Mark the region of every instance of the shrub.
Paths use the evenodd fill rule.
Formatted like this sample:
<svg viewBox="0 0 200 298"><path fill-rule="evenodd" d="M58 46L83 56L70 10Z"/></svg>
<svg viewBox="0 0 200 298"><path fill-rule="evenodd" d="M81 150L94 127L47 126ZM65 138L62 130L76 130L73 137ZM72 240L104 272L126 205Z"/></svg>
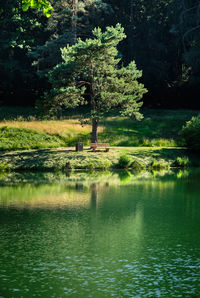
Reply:
<svg viewBox="0 0 200 298"><path fill-rule="evenodd" d="M145 165L141 162L137 160L135 160L130 164L132 165L130 165L132 169L141 170L139 169L144 169L145 167Z"/></svg>
<svg viewBox="0 0 200 298"><path fill-rule="evenodd" d="M5 163L0 163L0 172L5 172L7 169L7 165L3 164Z"/></svg>
<svg viewBox="0 0 200 298"><path fill-rule="evenodd" d="M186 125L184 126L183 127L180 133L180 134L183 138L187 147L196 150L200 150L200 115L196 116L198 117L192 117L190 121L186 122Z"/></svg>
<svg viewBox="0 0 200 298"><path fill-rule="evenodd" d="M126 154L123 154L125 155L121 155L119 158L118 165L119 168L128 168L130 166L131 162L132 161L130 156Z"/></svg>
<svg viewBox="0 0 200 298"><path fill-rule="evenodd" d="M98 170L105 170L110 168L111 166L111 162L109 160L95 159L91 159L93 160L88 160L86 164L84 163L81 164L83 165L79 166L84 169L93 170L97 169Z"/></svg>
<svg viewBox="0 0 200 298"><path fill-rule="evenodd" d="M162 160L156 160L154 159L150 162L149 167L152 169L158 169L156 170L167 168L169 167L169 164L166 162Z"/></svg>
<svg viewBox="0 0 200 298"><path fill-rule="evenodd" d="M177 167L181 167L183 168L188 167L190 166L190 162L188 158L186 157L177 157L173 164L173 166Z"/></svg>

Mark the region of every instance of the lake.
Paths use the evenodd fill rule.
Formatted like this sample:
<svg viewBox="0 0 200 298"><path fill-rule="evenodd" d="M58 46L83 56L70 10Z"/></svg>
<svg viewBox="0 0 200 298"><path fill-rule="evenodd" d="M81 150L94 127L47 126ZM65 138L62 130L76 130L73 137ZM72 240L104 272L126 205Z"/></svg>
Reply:
<svg viewBox="0 0 200 298"><path fill-rule="evenodd" d="M99 173L73 173L69 174L59 173L12 173L0 176L0 297L92 297L96 298L105 297L200 297L200 170L183 171L150 173L111 172Z"/></svg>

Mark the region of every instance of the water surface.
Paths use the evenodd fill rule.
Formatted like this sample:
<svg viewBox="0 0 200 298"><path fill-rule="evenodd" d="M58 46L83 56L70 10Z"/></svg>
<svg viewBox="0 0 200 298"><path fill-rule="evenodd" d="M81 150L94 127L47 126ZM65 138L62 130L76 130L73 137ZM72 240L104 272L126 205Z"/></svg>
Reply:
<svg viewBox="0 0 200 298"><path fill-rule="evenodd" d="M199 185L200 175L199 171L158 174L142 173L138 175L127 172L85 175L80 173L68 177L64 174L15 174L0 179L0 293L0 297L138 297L200 297L200 189Z"/></svg>

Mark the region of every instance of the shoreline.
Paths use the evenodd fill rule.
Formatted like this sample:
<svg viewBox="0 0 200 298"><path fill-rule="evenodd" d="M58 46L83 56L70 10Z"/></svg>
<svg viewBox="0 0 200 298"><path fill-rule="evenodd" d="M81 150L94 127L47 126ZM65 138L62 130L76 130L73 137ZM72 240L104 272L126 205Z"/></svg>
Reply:
<svg viewBox="0 0 200 298"><path fill-rule="evenodd" d="M20 172L25 171L36 172L40 172L44 171L47 172L79 170L96 170L125 169L142 169L146 170L170 168L181 168L200 167L200 160L199 156L185 148L163 147L111 147L109 152L99 151L92 152L89 147L85 147L83 151L76 152L73 146L65 148L61 147L62 148L44 149L38 149L14 151L0 151L0 172L8 172L12 171ZM122 155L128 156L131 161L129 165L122 167L119 163L119 159ZM178 165L177 160L181 160Z"/></svg>

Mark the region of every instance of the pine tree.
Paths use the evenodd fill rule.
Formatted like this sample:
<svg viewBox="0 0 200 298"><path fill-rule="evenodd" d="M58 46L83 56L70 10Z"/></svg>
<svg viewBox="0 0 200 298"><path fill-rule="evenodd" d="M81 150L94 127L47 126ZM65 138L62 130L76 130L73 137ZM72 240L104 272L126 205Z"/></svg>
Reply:
<svg viewBox="0 0 200 298"><path fill-rule="evenodd" d="M90 113L90 117L92 124L92 142L98 142L97 130L98 130L99 121L106 113L114 108L120 108L121 115L134 116L139 120L142 116L139 111L142 104L141 99L143 94L147 92L143 85L136 80L142 76L142 71L137 70L134 60L126 67L123 66L119 67L120 58L118 56L117 46L119 42L125 38L124 30L119 23L114 27L107 27L104 33L99 27L93 30L94 39L90 38L84 41L79 38L76 44L62 49L62 57L64 62L57 65L49 74L49 78L54 88L49 93L44 95L44 106L48 107L49 111L54 112L62 107L72 108L89 103L91 108Z"/></svg>

